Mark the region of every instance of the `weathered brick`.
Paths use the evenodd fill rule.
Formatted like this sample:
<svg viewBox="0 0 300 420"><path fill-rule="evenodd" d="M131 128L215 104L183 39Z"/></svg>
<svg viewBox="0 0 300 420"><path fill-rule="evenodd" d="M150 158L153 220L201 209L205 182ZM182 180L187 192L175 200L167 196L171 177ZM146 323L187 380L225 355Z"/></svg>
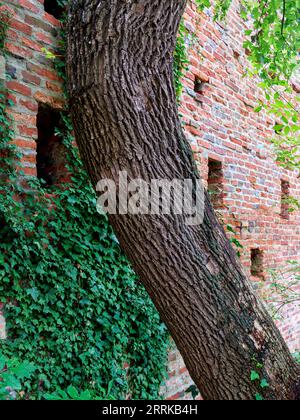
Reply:
<svg viewBox="0 0 300 420"><path fill-rule="evenodd" d="M24 107L33 112L37 112L38 110L38 106L37 102L33 101L20 99L19 104Z"/></svg>
<svg viewBox="0 0 300 420"><path fill-rule="evenodd" d="M19 21L20 20L14 19L13 18L10 22L10 27L15 29L18 33L19 32L23 33L27 35L31 35L33 31L33 30L31 26Z"/></svg>
<svg viewBox="0 0 300 420"><path fill-rule="evenodd" d="M36 51L41 52L42 48L41 44L30 39L26 38L22 38L21 40L22 46L24 46Z"/></svg>
<svg viewBox="0 0 300 420"><path fill-rule="evenodd" d="M33 151L36 149L36 141L26 139L17 139L19 138L15 139L13 143L20 148L29 149Z"/></svg>
<svg viewBox="0 0 300 420"><path fill-rule="evenodd" d="M43 32L40 32L36 33L36 38L43 43L50 45L53 45L53 37L48 36L42 33Z"/></svg>
<svg viewBox="0 0 300 420"><path fill-rule="evenodd" d="M46 85L47 89L48 89L53 92L60 93L58 94L63 94L63 90L61 84L51 83L53 82L46 81Z"/></svg>
<svg viewBox="0 0 300 420"><path fill-rule="evenodd" d="M58 20L53 16L48 13L45 13L43 17L43 19L47 21L52 25L58 27L62 26L61 25L60 21Z"/></svg>
<svg viewBox="0 0 300 420"><path fill-rule="evenodd" d="M27 64L27 68L29 72L33 72L33 73L37 74L42 77L53 81L59 81L61 80L56 71L53 69L46 68L42 66L38 66L34 64L28 62Z"/></svg>
<svg viewBox="0 0 300 420"><path fill-rule="evenodd" d="M23 82L30 84L33 84L39 86L41 83L41 78L27 71L23 71L22 74Z"/></svg>
<svg viewBox="0 0 300 420"><path fill-rule="evenodd" d="M32 128L22 125L21 126L17 126L19 134L22 136L27 137L33 138L37 138L37 128Z"/></svg>
<svg viewBox="0 0 300 420"><path fill-rule="evenodd" d="M5 46L6 48L9 52L17 57L24 59L28 59L33 57L33 55L31 51L29 50L16 45L9 42L6 42Z"/></svg>
<svg viewBox="0 0 300 420"><path fill-rule="evenodd" d="M53 108L56 109L63 109L65 104L63 98L58 97L54 97L48 94L39 91L34 94L34 99L38 102L48 105Z"/></svg>
<svg viewBox="0 0 300 420"><path fill-rule="evenodd" d="M25 96L30 97L31 95L31 89L27 86L25 84L14 81L10 81L6 83L8 89L21 94Z"/></svg>
<svg viewBox="0 0 300 420"><path fill-rule="evenodd" d="M27 114L22 112L23 113L17 113L13 111L14 112L11 112L12 117L15 122L25 124L28 126L32 126L36 127L36 115Z"/></svg>
<svg viewBox="0 0 300 420"><path fill-rule="evenodd" d="M34 5L31 1L27 0L18 0L19 6L24 7L24 8L29 10L34 13L38 13L39 12L39 8Z"/></svg>
<svg viewBox="0 0 300 420"><path fill-rule="evenodd" d="M37 29L37 28L42 29L47 32L53 35L57 34L57 32L53 27L52 25L44 21L32 16L27 15L26 17L25 15L25 23Z"/></svg>

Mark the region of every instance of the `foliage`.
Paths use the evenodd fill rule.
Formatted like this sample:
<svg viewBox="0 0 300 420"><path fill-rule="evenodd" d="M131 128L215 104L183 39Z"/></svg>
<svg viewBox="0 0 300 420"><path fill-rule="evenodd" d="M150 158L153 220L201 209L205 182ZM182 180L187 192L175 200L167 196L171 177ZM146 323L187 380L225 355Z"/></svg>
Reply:
<svg viewBox="0 0 300 420"><path fill-rule="evenodd" d="M184 392L188 394L190 393L194 401L200 394L200 392L196 386L197 385L192 385Z"/></svg>
<svg viewBox="0 0 300 420"><path fill-rule="evenodd" d="M287 0L242 0L240 10L241 17L246 20L249 27L245 32L246 40L244 46L248 51L250 60L253 68L260 78L270 86L279 85L279 86L286 85L286 83L291 77L298 65L298 54L300 46L300 40L299 36L300 30L300 0L289 1ZM215 20L224 19L228 10L231 6L232 0L217 0L215 3ZM200 11L206 7L210 7L214 3L210 0L195 0L197 6Z"/></svg>
<svg viewBox="0 0 300 420"><path fill-rule="evenodd" d="M66 391L59 389L54 393L50 394L45 394L42 399L49 400L77 400L81 401L100 400L112 400L115 398L110 397L109 392L105 392L104 388L101 391L101 396L95 394L95 392L88 390L78 392L78 390L72 386L69 386Z"/></svg>
<svg viewBox="0 0 300 420"><path fill-rule="evenodd" d="M187 30L182 21L180 24L175 51L174 56L174 80L177 98L179 99L181 95L183 87L182 78L187 67L189 62L187 52L186 42L187 34Z"/></svg>
<svg viewBox="0 0 300 420"><path fill-rule="evenodd" d="M5 8L4 4L0 2L0 51L4 52L4 46L6 35L6 33L9 27L9 22L11 17L9 11Z"/></svg>
<svg viewBox="0 0 300 420"><path fill-rule="evenodd" d="M291 99L293 77L299 79L300 18L300 0L289 1L285 0L242 0L240 6L240 15L245 21L245 40L244 44L249 60L248 75L258 77L265 99L259 101L256 112L264 110L276 120L274 127L274 138L270 139L274 146L274 151L281 166L288 169L300 171L300 157L299 153L300 139L299 104L300 98L294 94ZM214 20L224 19L233 0L218 0L214 3L210 0L195 0L199 12L214 5ZM178 48L184 61L183 72L187 66L183 49L182 32L179 32Z"/></svg>
<svg viewBox="0 0 300 420"><path fill-rule="evenodd" d="M129 394L134 399L155 399L159 397L159 388L165 374L168 334L144 288L140 283L122 252L106 217L99 215L96 210L96 198L73 142L72 126L66 111L62 116L63 125L55 133L63 140L66 151L67 167L70 177L66 184L47 188L42 180L27 177L16 168L20 156L17 149L11 144L14 134L6 108L13 105L6 100L7 93L2 85L1 90L0 117L1 124L0 139L1 158L0 171L0 217L1 231L0 254L0 301L5 303L5 315L7 326L8 339L0 343L0 348L5 357L27 360L36 366L36 372L23 383L26 398L36 399L57 392L62 397L70 394L70 385L78 390L79 398L87 388L92 395L103 396L103 390L111 386L110 398L124 398ZM56 63L62 73L65 63L61 60ZM63 50L58 57L63 58Z"/></svg>
<svg viewBox="0 0 300 420"><path fill-rule="evenodd" d="M5 400L16 399L21 397L21 393L24 385L24 381L30 379L32 375L36 369L34 365L26 361L20 362L15 358L8 360L0 353L0 400Z"/></svg>
<svg viewBox="0 0 300 420"><path fill-rule="evenodd" d="M24 391L25 385L25 381L30 379L38 368L28 361L21 362L15 358L8 359L0 353L0 400L16 400L23 399L27 397ZM100 388L97 395L94 390L90 390L78 391L75 387L70 385L65 391L59 388L55 392L42 395L41 399L50 400L112 400L111 393L111 389L114 383L110 383L107 390Z"/></svg>
<svg viewBox="0 0 300 420"><path fill-rule="evenodd" d="M269 270L271 281L268 287L262 283L261 287L264 298L268 303L274 318L280 317L282 311L287 305L294 304L300 304L300 294L299 290L300 274L300 263L297 261L288 261L288 266L281 269L273 269Z"/></svg>
<svg viewBox="0 0 300 420"><path fill-rule="evenodd" d="M257 382L260 389L261 389L260 393L255 394L255 400L259 401L264 400L264 399L263 395L261 395L265 389L269 388L269 384L267 380L262 376L262 370L264 366L259 362L257 360L254 356L252 360L255 365L255 370L251 370L250 378L252 382Z"/></svg>

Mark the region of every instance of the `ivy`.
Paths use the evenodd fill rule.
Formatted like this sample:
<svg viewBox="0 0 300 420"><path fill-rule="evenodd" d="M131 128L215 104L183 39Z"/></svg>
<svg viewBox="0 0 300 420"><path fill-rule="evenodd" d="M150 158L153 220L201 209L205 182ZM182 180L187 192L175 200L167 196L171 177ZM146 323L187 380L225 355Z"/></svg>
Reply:
<svg viewBox="0 0 300 420"><path fill-rule="evenodd" d="M0 354L0 400L9 400L16 399L18 394L23 391L22 390L24 380L29 379L33 374L36 368L31 364L26 361L20 362L16 359L7 360L4 356Z"/></svg>
<svg viewBox="0 0 300 420"><path fill-rule="evenodd" d="M16 166L20 166L18 150L11 144L14 138L13 125L7 111L12 104L7 101L7 91L1 85L0 119L1 123L0 136L0 217L1 231L0 254L0 302L4 302L8 338L0 343L0 351L8 359L25 360L37 367L35 373L22 382L26 398L36 399L58 392L62 398L75 388L80 398L87 389L99 396L120 399L129 395L134 399L158 399L160 386L165 377L168 342L168 333L148 295L136 276L123 253L106 217L98 214L96 208L96 197L79 156L77 148L73 146L72 125L66 109L62 115L63 127L56 130L66 147L67 163L70 180L62 186L45 187L42 181L27 176ZM62 49L55 64L62 74L64 66ZM0 45L4 48L5 30L1 29Z"/></svg>
<svg viewBox="0 0 300 420"><path fill-rule="evenodd" d="M179 100L183 89L182 79L184 75L184 71L187 69L189 62L187 51L186 42L188 31L186 30L183 20L180 24L178 33L176 46L174 56L174 79L176 95Z"/></svg>

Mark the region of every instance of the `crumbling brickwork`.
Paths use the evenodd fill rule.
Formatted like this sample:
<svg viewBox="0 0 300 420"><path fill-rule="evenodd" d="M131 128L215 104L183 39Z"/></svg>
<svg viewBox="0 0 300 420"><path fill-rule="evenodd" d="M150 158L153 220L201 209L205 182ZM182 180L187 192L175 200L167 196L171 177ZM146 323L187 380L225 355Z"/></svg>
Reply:
<svg viewBox="0 0 300 420"><path fill-rule="evenodd" d="M183 81L184 85L180 110L185 131L193 149L206 185L213 190L213 201L221 219L235 229L237 239L242 243L241 261L253 282L268 281L267 269L285 266L287 260L299 260L300 252L299 213L288 214L281 198L288 193L297 198L300 194L300 182L295 172L284 170L276 164L269 139L274 135L274 121L264 113L256 114L254 110L258 99L262 96L255 80L243 77L247 64L247 59L243 46L243 25L239 15L239 1L235 0L227 18L227 24L213 22L211 11L198 14L194 1L190 0L185 15L185 25L188 30L187 43L189 50L190 64ZM28 175L37 176L38 119L39 111L45 107L57 110L63 107L62 83L53 67L51 60L47 59L42 49L54 50L58 42L59 22L55 17L45 11L43 0L10 0L5 2L13 14L6 45L10 54L5 61L0 56L0 69L6 67L6 86L11 92L10 97L14 103L12 114L15 124L15 144L22 150L24 169ZM179 353L173 350L170 354L170 376L164 391L167 398L173 399L190 397L184 393L191 381ZM284 320L278 324L292 351L300 347L300 307L291 304L286 310ZM0 338L3 337L4 321L0 313ZM52 11L58 18L59 8ZM45 7L49 11L49 1ZM298 87L295 83L295 95Z"/></svg>

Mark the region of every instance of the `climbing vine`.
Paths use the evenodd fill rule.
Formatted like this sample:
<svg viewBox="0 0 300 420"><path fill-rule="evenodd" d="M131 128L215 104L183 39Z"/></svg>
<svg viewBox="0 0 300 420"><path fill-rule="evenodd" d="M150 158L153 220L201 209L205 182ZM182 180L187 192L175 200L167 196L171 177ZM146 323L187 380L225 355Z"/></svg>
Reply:
<svg viewBox="0 0 300 420"><path fill-rule="evenodd" d="M46 393L69 389L70 385L80 392L88 389L96 392L98 396L107 396L120 399L129 395L134 399L154 399L159 397L159 389L165 375L168 343L168 333L144 288L140 283L122 252L106 217L99 215L96 209L96 198L76 149L73 144L72 126L66 110L62 115L63 127L57 127L56 133L63 141L66 151L67 164L70 180L62 186L46 187L41 180L25 176L20 167L20 155L12 143L14 136L13 125L7 109L14 105L7 100L7 91L1 85L0 119L1 123L0 138L1 161L0 168L0 217L1 231L0 254L0 302L5 303L5 317L7 325L7 340L0 342L0 351L5 357L25 360L36 367L35 374L28 377L23 384L26 398L38 399ZM0 29L0 54L4 47L7 24ZM58 55L61 59L56 63L61 73L64 67L62 50Z"/></svg>

